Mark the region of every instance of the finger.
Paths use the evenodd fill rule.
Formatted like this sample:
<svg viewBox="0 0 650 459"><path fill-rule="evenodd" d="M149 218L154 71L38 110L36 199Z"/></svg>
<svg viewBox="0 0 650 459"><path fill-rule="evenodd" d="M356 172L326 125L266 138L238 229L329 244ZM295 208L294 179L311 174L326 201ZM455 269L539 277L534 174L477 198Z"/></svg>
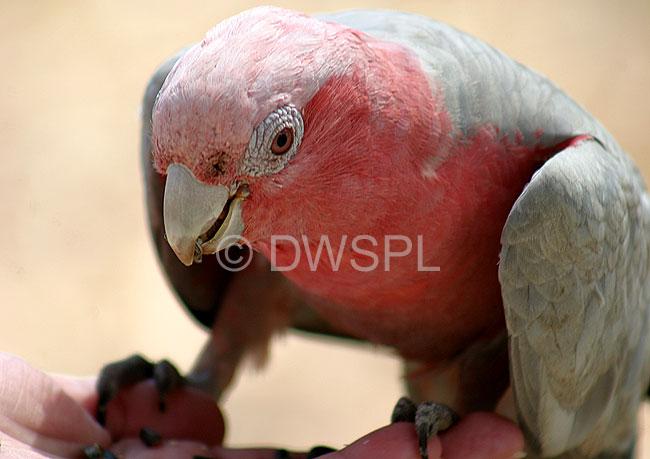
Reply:
<svg viewBox="0 0 650 459"><path fill-rule="evenodd" d="M517 426L504 418L488 413L473 413L464 418L450 430L429 441L429 458L440 458L443 451L445 458L483 458L487 459L508 458L523 450L523 437ZM398 423L380 429L365 436L340 451L321 456L324 459L392 459L397 457L405 459L421 459L412 423ZM137 459L189 459L195 456L224 459L276 459L277 449L231 449L219 447L208 447L204 444L188 441L165 441L161 447L155 448L146 447L142 442L134 439L124 440L114 447L115 452ZM289 453L289 459L305 459L307 453Z"/></svg>
<svg viewBox="0 0 650 459"><path fill-rule="evenodd" d="M73 399L89 413L94 419L98 396L96 390L96 377L80 377L57 374L49 374L54 381Z"/></svg>
<svg viewBox="0 0 650 459"><path fill-rule="evenodd" d="M319 459L421 459L417 437L412 423L396 423L377 430L359 439L343 449L320 457ZM222 449L214 450L215 456L221 459L275 459L277 450L265 449ZM442 447L439 439L436 437L429 440L428 444L429 458L434 459L439 458ZM290 453L289 458L294 459L306 459L306 453Z"/></svg>
<svg viewBox="0 0 650 459"><path fill-rule="evenodd" d="M5 354L0 354L0 378L2 382L0 389L0 431L22 443L30 445L37 445L40 450L63 456L78 455L84 445L96 442L107 445L110 440L108 432L98 425L86 410L63 390L53 378L29 365L19 358Z"/></svg>
<svg viewBox="0 0 650 459"><path fill-rule="evenodd" d="M380 429L365 436L340 451L321 456L322 459L420 459L417 437L411 423L398 423ZM224 459L277 459L277 449L265 448L234 449L218 447L209 448L196 442L180 441L164 442L162 446L157 448L147 448L140 442L133 440L124 440L114 447L114 452L127 455L126 457L138 459L189 459L195 456ZM429 441L429 458L434 459L440 457L441 447L439 438L434 438ZM293 452L289 453L289 459L305 459L308 454Z"/></svg>
<svg viewBox="0 0 650 459"><path fill-rule="evenodd" d="M153 381L144 381L120 392L116 398L110 402L106 424L114 439L118 439L126 437L138 437L141 427L147 427L160 434L162 438L196 440L209 445L221 444L224 433L224 423L222 415L216 404L207 394L192 388L181 388L167 396L165 412L161 412L158 407L158 391Z"/></svg>
<svg viewBox="0 0 650 459"><path fill-rule="evenodd" d="M213 454L214 451L200 442L188 440L164 440L158 447L148 447L143 442L136 438L125 438L116 443L111 447L111 451L119 457L126 457L130 459L190 459L195 456L212 457L219 457Z"/></svg>
<svg viewBox="0 0 650 459"><path fill-rule="evenodd" d="M411 459L421 459L417 436L412 423L395 423L368 434L340 451L323 456L323 459L369 459L373 458L382 459L396 458ZM428 443L429 459L440 458L441 447L440 440L434 436Z"/></svg>
<svg viewBox="0 0 650 459"><path fill-rule="evenodd" d="M58 454L53 452L43 452L35 449L32 446L12 438L9 438L3 435L2 441L0 445L0 456L3 459L47 459L52 457L52 454ZM77 453L73 456L66 456L69 457L75 457L80 455Z"/></svg>
<svg viewBox="0 0 650 459"><path fill-rule="evenodd" d="M276 459L278 450L271 448L232 449L215 446L210 447L199 442L186 440L178 440L163 441L159 447L148 447L138 440L130 438L122 440L111 447L113 453L132 459L191 459L197 457L220 459ZM288 459L306 459L306 453L289 453Z"/></svg>
<svg viewBox="0 0 650 459"><path fill-rule="evenodd" d="M521 430L512 422L500 416L484 412L476 412L463 417L455 426L439 435L442 443L442 451L445 459L464 458L470 457L490 459L509 458L524 449L524 439Z"/></svg>

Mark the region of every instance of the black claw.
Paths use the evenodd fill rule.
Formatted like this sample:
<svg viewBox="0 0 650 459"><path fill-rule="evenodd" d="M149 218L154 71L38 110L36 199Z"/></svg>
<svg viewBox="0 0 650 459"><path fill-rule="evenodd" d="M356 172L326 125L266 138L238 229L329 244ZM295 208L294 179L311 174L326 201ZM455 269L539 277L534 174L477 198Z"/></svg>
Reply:
<svg viewBox="0 0 650 459"><path fill-rule="evenodd" d="M107 403L109 402L104 401L103 403L100 398L100 400L97 407L96 413L96 417L97 421L101 426L106 426L107 407Z"/></svg>
<svg viewBox="0 0 650 459"><path fill-rule="evenodd" d="M425 402L417 406L412 401L406 397L401 397L396 404L391 416L391 423L402 422L411 422L415 423L415 428L418 439L418 445L422 459L428 459L428 440L439 432L450 428L458 419L458 415L449 407L441 403Z"/></svg>
<svg viewBox="0 0 650 459"><path fill-rule="evenodd" d="M108 403L114 398L121 387L124 387L152 377L153 373L153 364L139 355L134 355L126 359L106 365L101 371L97 381L96 389L98 393L97 416L97 420L101 425L105 425Z"/></svg>
<svg viewBox="0 0 650 459"><path fill-rule="evenodd" d="M174 365L167 360L160 360L153 368L153 377L159 393L159 410L164 413L166 409L166 396L171 393L183 384L183 378Z"/></svg>
<svg viewBox="0 0 650 459"><path fill-rule="evenodd" d="M431 402L423 402L417 408L415 419L415 429L418 436L419 446L422 459L428 459L428 439L436 435L440 431L446 430L452 426L458 418L457 414L450 408L444 404Z"/></svg>
<svg viewBox="0 0 650 459"><path fill-rule="evenodd" d="M428 459L428 440L432 435L428 425L423 424L419 424L421 425L416 425L416 431L418 438L419 448L422 459Z"/></svg>
<svg viewBox="0 0 650 459"><path fill-rule="evenodd" d="M315 446L309 451L307 455L307 459L313 459L324 455L333 452L337 451L336 450L332 448L324 446Z"/></svg>
<svg viewBox="0 0 650 459"><path fill-rule="evenodd" d="M184 383L184 379L173 365L167 359L154 364L139 355L134 355L126 359L106 365L101 371L97 384L98 399L96 415L98 422L104 426L106 422L108 404L117 394L121 388L149 379L153 378L159 393L158 407L162 413L166 408L166 397Z"/></svg>
<svg viewBox="0 0 650 459"><path fill-rule="evenodd" d="M404 422L415 422L416 406L409 398L405 397L401 397L396 404L391 415L391 423Z"/></svg>

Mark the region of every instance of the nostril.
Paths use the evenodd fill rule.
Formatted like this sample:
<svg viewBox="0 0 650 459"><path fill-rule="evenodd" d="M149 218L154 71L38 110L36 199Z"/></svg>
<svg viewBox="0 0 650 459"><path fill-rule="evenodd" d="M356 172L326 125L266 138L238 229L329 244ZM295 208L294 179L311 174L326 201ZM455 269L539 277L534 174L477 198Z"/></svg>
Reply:
<svg viewBox="0 0 650 459"><path fill-rule="evenodd" d="M223 174L227 171L228 167L228 163L227 156L225 152L219 152L212 160L212 170L215 177Z"/></svg>

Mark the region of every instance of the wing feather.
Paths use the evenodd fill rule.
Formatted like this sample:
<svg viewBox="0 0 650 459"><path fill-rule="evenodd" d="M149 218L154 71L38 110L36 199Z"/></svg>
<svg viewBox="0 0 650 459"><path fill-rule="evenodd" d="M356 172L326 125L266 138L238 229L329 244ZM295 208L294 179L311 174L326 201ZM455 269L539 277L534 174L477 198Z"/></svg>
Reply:
<svg viewBox="0 0 650 459"><path fill-rule="evenodd" d="M557 455L567 450L590 456L603 447L613 453L624 454L634 439L636 411L650 373L650 350L645 337L649 329L649 303L650 201L637 170L623 153L607 151L600 142L590 138L577 141L549 160L533 177L513 207L502 233L502 249L499 273L509 335L512 381L517 407L529 441L543 455Z"/></svg>

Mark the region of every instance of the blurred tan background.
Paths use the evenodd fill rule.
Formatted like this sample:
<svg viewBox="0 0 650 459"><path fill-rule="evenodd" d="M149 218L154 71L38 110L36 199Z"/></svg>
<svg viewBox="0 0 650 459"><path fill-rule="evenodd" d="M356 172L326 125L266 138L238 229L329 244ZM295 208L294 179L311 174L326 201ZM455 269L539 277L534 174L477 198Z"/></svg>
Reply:
<svg viewBox="0 0 650 459"><path fill-rule="evenodd" d="M0 350L18 354L44 370L77 374L95 374L103 363L140 351L153 358L168 357L187 370L206 336L179 306L165 284L146 233L138 156L139 132L138 109L143 89L153 69L174 51L201 39L205 32L222 19L262 3L203 1L150 1L102 0L43 2L1 0L0 13ZM396 8L424 14L449 23L480 38L549 76L604 123L650 177L650 4L647 0L616 2L602 0L486 1L302 1L276 1L277 5L313 13L334 11L353 7ZM348 347L289 334L274 343L269 366L261 373L246 368L228 395L224 408L230 425L226 441L233 445L262 444L306 449L319 442L339 447L386 423L400 391L399 362L385 352L375 352L369 347Z"/></svg>

